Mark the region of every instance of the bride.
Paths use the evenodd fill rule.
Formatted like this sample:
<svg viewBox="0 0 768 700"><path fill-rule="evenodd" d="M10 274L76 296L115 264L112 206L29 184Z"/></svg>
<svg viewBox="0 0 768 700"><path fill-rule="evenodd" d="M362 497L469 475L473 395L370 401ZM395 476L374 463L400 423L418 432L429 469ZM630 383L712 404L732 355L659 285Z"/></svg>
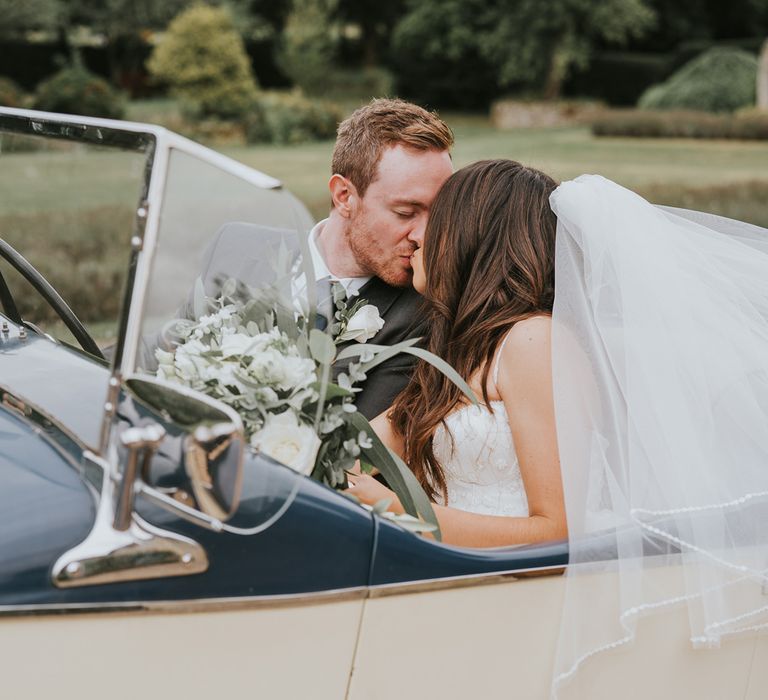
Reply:
<svg viewBox="0 0 768 700"><path fill-rule="evenodd" d="M395 450L399 450L438 505L435 509L447 543L482 546L530 542L565 536L567 523L569 566L553 687L555 696L589 657L633 641L639 617L686 603L693 648L714 648L732 634L768 629L768 278L768 230L702 213L653 206L637 195L599 176L582 176L557 187L548 176L510 161L485 161L460 170L449 179L434 201L422 251L413 256L414 283L428 301L432 326L429 348L455 365L483 399L479 407L467 405L460 394L425 364L377 427ZM369 503L388 495L371 477L358 476L351 491ZM596 576L615 582L616 594L594 600Z"/></svg>
<svg viewBox="0 0 768 700"><path fill-rule="evenodd" d="M481 401L472 406L454 384L427 362L420 362L408 386L397 398L391 410L373 420L373 426L384 442L407 462L433 501L444 542L465 546L488 547L565 538L566 526L555 425L550 354L552 311L555 294L554 265L556 219L547 201L558 184L544 174L510 161L479 162L455 173L443 186L432 205L423 247L412 255L413 285L428 301L430 335L427 348L450 363L464 377ZM350 492L367 504L389 497L394 511L403 510L394 494L370 476L352 476Z"/></svg>

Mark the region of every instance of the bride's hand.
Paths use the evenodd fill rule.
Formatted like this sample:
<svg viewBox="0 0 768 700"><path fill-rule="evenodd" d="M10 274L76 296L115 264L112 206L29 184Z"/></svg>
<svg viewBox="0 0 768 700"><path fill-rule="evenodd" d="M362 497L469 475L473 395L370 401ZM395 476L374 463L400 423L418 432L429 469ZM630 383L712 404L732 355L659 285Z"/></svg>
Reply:
<svg viewBox="0 0 768 700"><path fill-rule="evenodd" d="M382 499L390 499L391 502L387 510L400 514L404 513L404 509L395 493L368 474L352 474L348 476L350 487L346 492L358 498L362 503L373 506Z"/></svg>

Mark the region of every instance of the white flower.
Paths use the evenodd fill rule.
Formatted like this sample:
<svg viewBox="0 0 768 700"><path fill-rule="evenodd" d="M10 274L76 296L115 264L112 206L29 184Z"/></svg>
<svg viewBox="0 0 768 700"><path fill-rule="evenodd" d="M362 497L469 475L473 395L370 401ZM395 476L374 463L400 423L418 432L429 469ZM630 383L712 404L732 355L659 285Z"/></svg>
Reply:
<svg viewBox="0 0 768 700"><path fill-rule="evenodd" d="M264 346L273 339L266 334L259 334L255 336L251 336L243 333L231 333L227 334L222 334L220 341L220 347L223 357L228 357L247 354L250 355L261 351Z"/></svg>
<svg viewBox="0 0 768 700"><path fill-rule="evenodd" d="M235 387L242 393L245 388L241 381L238 378L236 373L239 366L232 362L222 362L220 363L210 363L205 365L199 369L200 378L204 381L214 380L223 386L231 387Z"/></svg>
<svg viewBox="0 0 768 700"><path fill-rule="evenodd" d="M384 324L384 320L380 316L377 307L370 304L366 304L359 309L349 320L343 333L340 334L336 341L343 342L354 340L361 343L365 343L372 338L380 331Z"/></svg>
<svg viewBox="0 0 768 700"><path fill-rule="evenodd" d="M197 339L192 339L177 347L175 354L175 363L177 371L177 375L184 381L189 383L199 378L201 371L205 369L208 361L200 357L201 353L209 350L210 348Z"/></svg>
<svg viewBox="0 0 768 700"><path fill-rule="evenodd" d="M165 351L160 348L155 348L155 356L158 362L158 367L156 372L156 376L167 381L177 381L175 370L174 357L174 353Z"/></svg>
<svg viewBox="0 0 768 700"><path fill-rule="evenodd" d="M305 387L315 379L315 363L309 359L286 355L273 348L267 348L254 356L247 369L248 373L258 383L273 386L279 389L287 391L296 388Z"/></svg>
<svg viewBox="0 0 768 700"><path fill-rule="evenodd" d="M295 414L291 411L287 411L278 415L270 415L262 428L251 437L251 443L254 447L276 460L304 474L309 474L313 469L317 453L321 443L319 438L311 427L299 423Z"/></svg>

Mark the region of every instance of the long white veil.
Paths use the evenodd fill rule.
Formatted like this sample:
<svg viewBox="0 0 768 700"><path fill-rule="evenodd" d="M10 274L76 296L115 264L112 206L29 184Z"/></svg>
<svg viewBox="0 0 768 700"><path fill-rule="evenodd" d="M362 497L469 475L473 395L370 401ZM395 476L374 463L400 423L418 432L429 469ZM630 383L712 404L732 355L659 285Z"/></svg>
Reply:
<svg viewBox="0 0 768 700"><path fill-rule="evenodd" d="M556 298L553 316L553 364L557 426L569 528L570 554L566 598L553 687L556 696L574 678L581 664L597 653L624 645L633 640L638 618L676 603L688 605L691 643L696 647L717 647L725 636L768 624L768 505L768 230L719 217L651 205L637 195L599 176L582 176L558 187L549 200L558 220L556 252ZM594 583L599 577L616 582L611 595L597 594ZM670 587L662 572L682 566L678 585Z"/></svg>

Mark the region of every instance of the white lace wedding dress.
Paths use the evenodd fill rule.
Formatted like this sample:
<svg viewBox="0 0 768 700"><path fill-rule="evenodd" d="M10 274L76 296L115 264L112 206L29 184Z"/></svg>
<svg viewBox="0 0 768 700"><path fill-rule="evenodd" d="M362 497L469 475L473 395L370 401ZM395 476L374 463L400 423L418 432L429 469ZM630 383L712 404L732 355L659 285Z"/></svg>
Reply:
<svg viewBox="0 0 768 700"><path fill-rule="evenodd" d="M529 513L527 499L505 407L501 400L491 401L493 413L484 405L465 405L446 416L445 425L439 425L433 438L434 455L444 469L447 486L447 498L437 498L438 503L463 510L483 514L527 517ZM492 374L494 383L498 381L499 359L506 337L497 352Z"/></svg>

